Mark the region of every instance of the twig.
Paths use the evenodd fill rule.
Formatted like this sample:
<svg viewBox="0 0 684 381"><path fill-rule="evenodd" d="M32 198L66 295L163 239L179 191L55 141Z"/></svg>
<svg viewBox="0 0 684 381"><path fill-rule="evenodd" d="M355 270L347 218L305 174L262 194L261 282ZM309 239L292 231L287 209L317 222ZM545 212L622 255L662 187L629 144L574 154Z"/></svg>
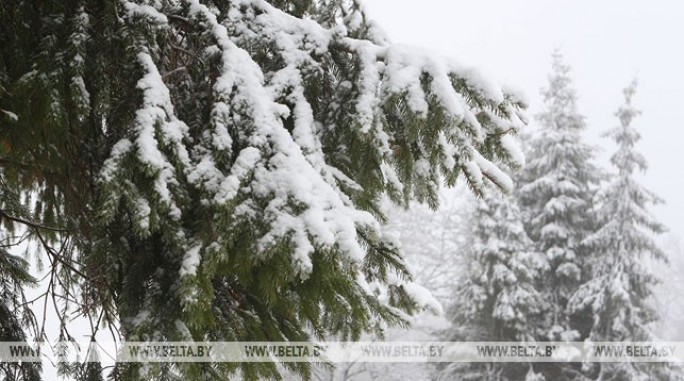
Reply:
<svg viewBox="0 0 684 381"><path fill-rule="evenodd" d="M176 73L187 70L187 67L185 66L181 66L179 67L174 69L162 75L162 79L166 79L167 77L171 76Z"/></svg>
<svg viewBox="0 0 684 381"><path fill-rule="evenodd" d="M171 48L187 54L193 57L190 58L198 60L203 65L205 65L205 62L199 57L198 53L190 51L182 47L173 44L169 44Z"/></svg>
<svg viewBox="0 0 684 381"><path fill-rule="evenodd" d="M192 27L193 25L190 19L180 16L177 15L167 14L166 17L171 20L180 22L184 24L189 27Z"/></svg>
<svg viewBox="0 0 684 381"><path fill-rule="evenodd" d="M78 275L89 281L93 280L88 276L79 270L74 267L63 259L60 256L53 248L49 246L44 238L40 233L36 232L37 236L44 248L51 256L53 258L64 266ZM54 268L54 264L51 260L52 267Z"/></svg>
<svg viewBox="0 0 684 381"><path fill-rule="evenodd" d="M68 230L66 229L50 227L46 226L18 217L11 216L4 211L5 210L0 209L0 216L1 216L10 220L16 222L26 225L35 229L39 229L60 232L68 232Z"/></svg>

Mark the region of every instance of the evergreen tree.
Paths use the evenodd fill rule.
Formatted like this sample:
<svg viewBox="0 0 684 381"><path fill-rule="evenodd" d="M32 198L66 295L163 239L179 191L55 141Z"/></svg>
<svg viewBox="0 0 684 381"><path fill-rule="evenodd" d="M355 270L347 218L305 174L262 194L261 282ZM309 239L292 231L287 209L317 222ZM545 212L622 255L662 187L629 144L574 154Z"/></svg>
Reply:
<svg viewBox="0 0 684 381"><path fill-rule="evenodd" d="M621 125L605 133L616 142L618 148L611 158L611 162L617 170L617 174L602 192L597 206L600 226L595 232L585 239L584 244L591 250L590 265L592 277L575 292L568 305L570 314L584 311L594 317L588 339L595 341L648 341L654 339L650 325L657 317L654 302L653 288L659 280L645 263L647 256L663 261L667 258L654 240L654 235L665 231L665 227L654 219L647 208L649 204L656 204L663 201L639 184L635 177L635 170L646 170L647 164L645 158L635 150L635 144L641 139L640 135L632 125L633 120L641 113L631 103L636 90L636 82L632 82L624 91L624 103L615 114ZM624 363L598 363L588 369L591 379L606 380L616 379L625 380L659 379L666 380L676 379L666 366L655 367L651 364Z"/></svg>
<svg viewBox="0 0 684 381"><path fill-rule="evenodd" d="M38 329L36 317L27 304L25 289L36 285L37 281L30 273L28 262L17 253L20 245L28 236L18 228L14 229L10 221L6 229L0 229L0 342L28 341L28 337L38 334ZM39 363L13 363L2 361L0 365L0 379L10 381L39 381L41 367ZM0 177L0 215L5 219L11 214L17 222L28 217L28 212L19 201L17 195L9 191L4 181Z"/></svg>
<svg viewBox="0 0 684 381"><path fill-rule="evenodd" d="M537 116L538 128L529 140L526 165L519 191L519 201L525 215L526 231L535 244L535 250L543 254L550 265L537 287L551 308L541 325L545 331L536 339L542 341L580 341L586 337L587 326L591 320L591 315L570 316L567 312L567 304L569 299L583 282L591 277L586 264L586 253L581 243L594 229L595 224L592 205L599 174L593 163L594 149L583 141L582 134L586 128L584 118L578 113L576 93L572 86L569 66L564 63L560 52L555 52L552 57L552 71L548 78L549 84L542 91L544 110ZM576 373L575 365L546 363L534 365L548 379L563 379L570 377L567 372Z"/></svg>
<svg viewBox="0 0 684 381"><path fill-rule="evenodd" d="M472 249L470 255L473 262L468 271L467 279L460 289L456 300L449 313L454 328L449 332L449 339L455 341L534 341L539 335L537 322L542 320L546 303L536 287L541 275L547 271L548 264L545 257L533 250L533 244L524 230L522 214L516 203L515 198L489 194L485 199L476 201L470 218L473 222L469 238ZM479 380L521 380L534 372L529 364L517 363L475 363L471 364L451 364L440 371L440 379Z"/></svg>
<svg viewBox="0 0 684 381"><path fill-rule="evenodd" d="M512 136L521 127L523 102L457 64L388 43L355 0L247 0L235 1L181 0L29 1L9 0L0 4L0 159L2 180L17 194L34 196L33 220L61 229L45 234L46 243L65 246L51 252L60 271L68 295L83 302L79 312L95 318L95 326L118 321L125 340L303 341L334 336L352 340L385 324L406 324L406 316L422 307L396 244L383 233L384 215L379 201L385 194L398 204L416 200L435 206L442 177L452 186L461 173L474 192L481 193L488 181L507 191L512 182L493 162L512 163L517 156ZM179 374L186 379L221 379L239 370L245 378L280 377L275 364L119 364L112 373L115 379L164 379ZM305 377L309 375L309 364L284 364Z"/></svg>
<svg viewBox="0 0 684 381"><path fill-rule="evenodd" d="M657 311L659 319L655 324L654 331L657 336L663 338L673 341L680 341L684 340L684 305L677 303L679 294L684 294L684 246L680 237L671 231L660 241L660 246L668 256L668 261L661 261L654 264L653 271L660 276L661 279L666 280L658 284L655 288L654 292L657 303Z"/></svg>
<svg viewBox="0 0 684 381"><path fill-rule="evenodd" d="M535 242L537 250L545 255L550 266L543 285L546 296L553 306L545 339L558 340L566 338L577 337L565 312L567 301L585 276L583 253L579 244L591 231L593 224L591 210L593 194L598 180L598 171L592 163L594 149L583 142L582 135L585 128L584 118L577 111L577 97L571 85L570 68L564 63L560 53L554 52L548 87L542 91L545 107L544 111L538 115L539 128L529 142L529 149L519 197L526 217L526 229L530 238Z"/></svg>
<svg viewBox="0 0 684 381"><path fill-rule="evenodd" d="M415 342L438 341L444 339L443 332L450 324L443 312L443 306L451 304L456 287L461 283L464 270L469 259L464 253L463 248L468 247L466 232L467 228L466 216L463 210L470 199L466 187L460 184L453 188L442 188L439 192L439 207L435 210L424 204L413 202L406 208L386 202L388 222L386 226L389 233L396 235L403 251L406 263L416 282L434 297L433 308L412 317L410 328L397 327L384 330L382 338L372 334L363 337L361 341L375 341L383 339L390 342L394 341ZM338 364L333 368L321 366L314 370L316 381L387 381L417 379L426 380L435 378L436 367L431 363L385 363L365 362L361 361Z"/></svg>

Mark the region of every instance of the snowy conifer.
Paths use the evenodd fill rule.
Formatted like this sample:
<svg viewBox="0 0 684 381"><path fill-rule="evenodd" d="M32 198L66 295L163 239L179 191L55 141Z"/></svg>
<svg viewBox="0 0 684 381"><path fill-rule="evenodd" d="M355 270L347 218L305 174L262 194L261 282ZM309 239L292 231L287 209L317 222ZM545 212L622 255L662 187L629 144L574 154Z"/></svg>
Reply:
<svg viewBox="0 0 684 381"><path fill-rule="evenodd" d="M472 227L468 237L471 248L470 256L473 262L468 271L465 282L460 288L449 314L454 327L449 333L449 340L460 341L534 341L539 335L537 322L542 320L546 303L536 287L541 275L547 271L548 264L545 257L534 251L533 244L524 230L522 215L514 197L498 195L487 195L484 199L474 201L474 210L470 216ZM530 364L498 363L452 364L440 371L440 379L481 380L522 380L530 371Z"/></svg>
<svg viewBox="0 0 684 381"><path fill-rule="evenodd" d="M11 191L0 176L0 218L6 221L5 229L0 229L0 342L24 342L38 333L38 327L37 320L29 305L26 295L26 289L35 285L37 281L31 274L29 270L29 263L17 253L19 247L29 234L23 231L21 224L15 224L4 219L14 218L16 222L28 219L30 215L24 206L19 202L18 195ZM11 381L40 381L40 374L41 364L27 362L20 364L3 361L0 364L0 379Z"/></svg>
<svg viewBox="0 0 684 381"><path fill-rule="evenodd" d="M589 233L593 226L591 210L594 188L597 181L597 170L592 163L594 149L583 142L582 134L585 128L584 118L578 113L576 95L571 83L569 66L564 63L561 54L554 52L548 87L542 90L545 108L538 116L538 129L530 140L525 170L519 192L521 205L526 216L526 229L530 238L535 242L536 249L545 256L549 264L549 272L544 276L543 291L552 308L547 322L548 332L538 339L555 340L578 339L565 312L567 301L587 274L584 270L584 261L580 243Z"/></svg>
<svg viewBox="0 0 684 381"><path fill-rule="evenodd" d="M519 202L525 216L525 228L537 251L545 257L549 266L536 287L550 307L539 325L543 328L536 340L545 341L580 341L592 316L587 314L569 315L567 309L568 300L582 283L591 275L587 268L585 251L580 242L592 232L595 225L592 207L595 190L598 183L599 171L593 164L594 148L584 143L582 135L586 127L583 116L578 112L576 95L570 75L570 67L564 63L562 55L556 51L552 56L552 70L548 78L549 83L542 91L544 109L537 116L537 129L532 131L526 145L526 164L519 189ZM533 365L536 373L548 380L572 378L578 371L578 364L548 363L538 363Z"/></svg>
<svg viewBox="0 0 684 381"><path fill-rule="evenodd" d="M383 233L382 195L402 204L412 199L436 205L438 185L444 176L452 185L462 173L473 191L482 192L488 181L507 191L512 183L493 161L513 162L519 155L512 136L523 125L520 99L481 78L476 72L422 51L388 43L354 0L247 0L225 1L193 0L13 1L0 6L0 108L3 127L0 162L11 189L36 193L36 220L66 229L75 249L61 252L61 267L81 270L69 280L82 285L83 313L96 317L96 322L118 322L126 340L309 340L312 330L319 340L333 335L352 340L387 323L401 324L422 305L397 245ZM239 366L237 364L118 365L114 372L118 379L170 377L177 372L187 379L224 378ZM277 367L267 364L240 364L239 369L245 378L278 377ZM284 364L307 376L308 364Z"/></svg>
<svg viewBox="0 0 684 381"><path fill-rule="evenodd" d="M595 341L648 341L654 339L650 325L657 317L653 296L653 288L659 279L650 271L646 262L649 257L658 260L667 260L665 255L654 241L654 236L665 231L665 227L650 214L648 206L663 201L640 184L635 178L637 169L643 171L648 167L645 158L634 149L641 136L631 123L640 113L631 103L636 90L636 82L632 82L624 91L625 101L615 113L621 124L605 134L614 140L618 148L610 160L618 172L607 187L603 190L597 207L600 227L583 242L590 250L591 278L578 289L570 300L568 307L571 314L583 311L593 317L588 339ZM658 379L667 380L675 379L664 366L656 367L651 364L625 363L597 363L587 371L591 379L606 380L614 379L627 380Z"/></svg>

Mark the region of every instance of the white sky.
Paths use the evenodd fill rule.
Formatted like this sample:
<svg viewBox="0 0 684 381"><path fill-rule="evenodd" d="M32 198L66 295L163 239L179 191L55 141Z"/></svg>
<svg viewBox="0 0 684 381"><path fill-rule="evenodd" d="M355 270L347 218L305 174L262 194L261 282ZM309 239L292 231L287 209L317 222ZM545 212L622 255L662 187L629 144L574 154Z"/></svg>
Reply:
<svg viewBox="0 0 684 381"><path fill-rule="evenodd" d="M512 85L526 93L531 104L530 116L540 111L539 89L545 85L552 50L559 48L572 68L574 84L579 96L579 107L588 124L587 140L603 148L600 165L608 165L607 159L614 147L599 135L603 131L618 124L613 114L622 101L622 90L636 74L640 85L634 101L643 114L634 124L644 137L637 148L645 156L651 166L643 179L644 184L666 200L666 204L653 209L656 215L678 236L684 236L684 130L684 119L679 116L684 107L684 0L519 0L365 0L365 6L369 14L385 31L392 42L420 46L479 68L491 77Z"/></svg>

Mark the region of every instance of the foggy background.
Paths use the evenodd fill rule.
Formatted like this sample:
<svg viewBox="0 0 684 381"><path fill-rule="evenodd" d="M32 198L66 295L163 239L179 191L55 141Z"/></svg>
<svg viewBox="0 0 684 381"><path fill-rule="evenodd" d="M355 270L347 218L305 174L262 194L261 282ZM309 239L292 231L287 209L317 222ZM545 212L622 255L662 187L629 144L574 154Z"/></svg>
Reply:
<svg viewBox="0 0 684 381"><path fill-rule="evenodd" d="M684 124L682 120L684 81L684 25L682 21L684 3L670 0L641 1L539 0L512 1L508 0L455 1L433 0L369 0L364 3L369 16L383 29L391 42L421 47L475 68L487 76L523 92L529 101L530 128L534 128L536 121L534 117L542 108L540 89L547 84L547 76L551 68L551 53L558 48L571 70L573 84L578 96L578 110L584 116L587 127L584 136L587 142L599 148L597 162L602 168L613 171L608 159L615 147L611 141L600 136L603 132L619 124L614 114L623 99L622 91L634 77L639 81L634 104L643 113L632 124L643 135L636 148L647 160L649 169L638 177L643 185L664 199L665 203L649 207L659 221L668 226L669 232L659 237L659 242L670 258L670 265L657 265L656 271L664 280L656 291L661 318L654 330L662 340L684 341L684 246L681 239L684 234L684 170ZM425 256L410 246L405 248L407 259ZM458 271L458 257L450 268Z"/></svg>
<svg viewBox="0 0 684 381"><path fill-rule="evenodd" d="M369 0L364 3L369 14L386 33L392 42L424 47L478 69L489 77L510 85L524 92L530 102L529 116L533 116L541 110L540 88L545 85L553 49L559 49L572 69L571 75L579 98L579 111L586 117L588 142L601 147L599 164L608 168L608 157L613 150L612 142L598 136L604 131L618 124L614 114L622 100L622 91L636 75L639 83L634 103L643 113L633 124L643 137L636 148L647 158L650 167L642 179L644 185L666 200L666 204L653 207L656 216L677 236L684 234L684 178L681 167L684 162L684 125L681 121L684 85L684 21L684 3L670 0L641 1L637 0L573 0L525 0L521 1L499 0L461 1L428 0Z"/></svg>

